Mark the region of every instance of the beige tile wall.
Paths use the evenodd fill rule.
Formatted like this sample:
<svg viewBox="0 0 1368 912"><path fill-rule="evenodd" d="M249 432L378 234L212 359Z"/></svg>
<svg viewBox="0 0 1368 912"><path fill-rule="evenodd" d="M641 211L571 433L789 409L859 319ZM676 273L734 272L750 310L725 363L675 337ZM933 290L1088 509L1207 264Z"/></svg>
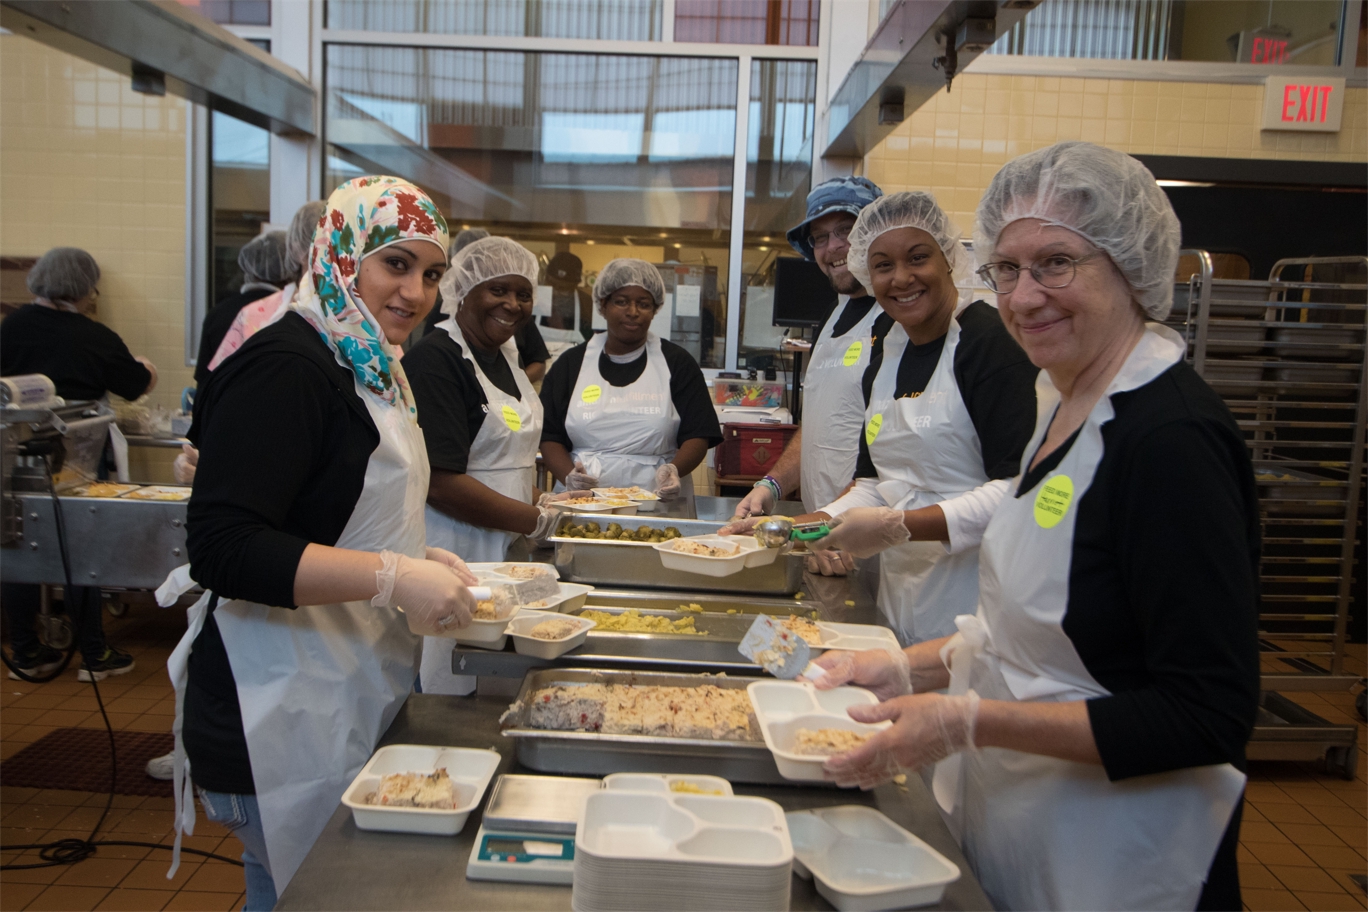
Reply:
<svg viewBox="0 0 1368 912"><path fill-rule="evenodd" d="M998 169L1013 157L1064 139L1078 139L1100 143L1131 153L1209 157L1368 162L1368 89L1347 90L1341 132L1334 134L1260 131L1262 86L1247 85L965 74L956 78L951 93L940 92L903 123L864 159L865 175L889 192L914 189L930 190L968 235L979 198Z"/></svg>
<svg viewBox="0 0 1368 912"><path fill-rule="evenodd" d="M120 334L133 353L147 356L157 365L160 378L151 400L167 406L178 405L180 389L192 382L192 369L184 365L186 103L179 98L145 96L132 91L127 78L18 35L0 35L0 255L37 256L54 246L75 246L89 250L101 267L99 319Z"/></svg>

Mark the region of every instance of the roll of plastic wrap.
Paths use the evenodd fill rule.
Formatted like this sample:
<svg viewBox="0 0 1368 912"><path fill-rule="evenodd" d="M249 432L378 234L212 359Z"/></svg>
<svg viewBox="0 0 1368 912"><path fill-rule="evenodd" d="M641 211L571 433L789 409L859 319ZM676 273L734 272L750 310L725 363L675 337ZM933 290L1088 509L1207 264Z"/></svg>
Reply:
<svg viewBox="0 0 1368 912"><path fill-rule="evenodd" d="M54 384L47 376L39 374L32 374L0 378L0 405L19 408L30 408L45 405L56 396Z"/></svg>

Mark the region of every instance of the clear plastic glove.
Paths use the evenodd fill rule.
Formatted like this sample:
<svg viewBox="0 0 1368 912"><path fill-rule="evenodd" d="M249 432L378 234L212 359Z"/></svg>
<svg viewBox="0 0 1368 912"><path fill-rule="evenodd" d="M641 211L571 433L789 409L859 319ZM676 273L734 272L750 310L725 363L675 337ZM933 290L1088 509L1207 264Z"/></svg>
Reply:
<svg viewBox="0 0 1368 912"><path fill-rule="evenodd" d="M900 773L921 769L962 750L975 748L974 734L980 699L972 689L963 695L951 696L933 693L903 696L875 705L852 706L848 711L851 718L863 722L892 721L894 725L875 734L859 747L828 759L824 767L827 778L842 786L857 786L867 790L889 781Z"/></svg>
<svg viewBox="0 0 1368 912"><path fill-rule="evenodd" d="M576 462L572 471L566 475L565 488L569 491L586 491L598 486L599 482L598 477L588 474L582 462Z"/></svg>
<svg viewBox="0 0 1368 912"><path fill-rule="evenodd" d="M199 451L189 444L182 444L182 453L177 456L173 463L173 474L176 481L181 484L193 484L199 455Z"/></svg>
<svg viewBox="0 0 1368 912"><path fill-rule="evenodd" d="M867 558L890 547L910 540L910 534L904 524L904 511L886 507L855 507L840 514L839 523L833 523L829 535L808 544L809 549L816 553L825 550L839 550L856 558Z"/></svg>
<svg viewBox="0 0 1368 912"><path fill-rule="evenodd" d="M555 529L557 520L562 513L549 502L539 502L538 508L539 514L535 530L527 535L528 539L539 545L543 543L551 536ZM543 501L547 497L552 495L543 495Z"/></svg>
<svg viewBox="0 0 1368 912"><path fill-rule="evenodd" d="M668 500L678 496L681 491L681 481L678 469L673 463L666 463L657 468L655 476L655 492L663 499Z"/></svg>
<svg viewBox="0 0 1368 912"><path fill-rule="evenodd" d="M769 516L761 514L753 514L743 518L734 516L728 523L717 530L717 535L751 535L755 527Z"/></svg>
<svg viewBox="0 0 1368 912"><path fill-rule="evenodd" d="M817 689L824 690L847 684L859 686L869 690L877 696L881 702L913 693L910 659L901 649L895 653L882 649L859 651L838 650L825 652L813 659L813 663L825 670L826 674L812 681Z"/></svg>
<svg viewBox="0 0 1368 912"><path fill-rule="evenodd" d="M766 516L774 510L775 504L774 492L767 483L756 485L741 501L734 512L733 521L754 516Z"/></svg>
<svg viewBox="0 0 1368 912"><path fill-rule="evenodd" d="M827 576L844 576L854 570L854 556L844 551L827 549L812 552L805 559L805 567L811 573ZM808 547L812 549L816 542L808 542ZM825 538L817 541L825 541Z"/></svg>
<svg viewBox="0 0 1368 912"><path fill-rule="evenodd" d="M475 575L469 570L464 560L454 553L444 549L432 547L426 547L426 560L440 563L454 569L465 585L470 586L478 585L479 581Z"/></svg>
<svg viewBox="0 0 1368 912"><path fill-rule="evenodd" d="M454 636L456 630L466 627L471 621L476 603L458 569L439 560L417 560L388 550L381 552L382 567L376 574L379 591L371 602L374 607L400 608L403 612L410 630L416 634L428 636Z"/></svg>

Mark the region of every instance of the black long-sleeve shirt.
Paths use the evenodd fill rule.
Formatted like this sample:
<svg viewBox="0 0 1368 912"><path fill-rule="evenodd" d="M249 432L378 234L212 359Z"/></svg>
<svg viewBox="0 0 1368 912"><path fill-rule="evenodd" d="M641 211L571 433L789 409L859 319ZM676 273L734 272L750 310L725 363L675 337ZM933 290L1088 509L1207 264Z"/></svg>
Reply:
<svg viewBox="0 0 1368 912"><path fill-rule="evenodd" d="M289 314L254 337L210 375L199 395L190 438L201 450L187 518L187 545L193 578L222 599L243 599L283 608L294 608L294 578L307 544L335 545L362 494L367 463L381 438L355 388L352 373L338 362L314 330L300 316ZM184 739L195 783L212 791L251 794L254 788L233 673L212 612L192 647L185 704Z"/></svg>
<svg viewBox="0 0 1368 912"><path fill-rule="evenodd" d="M0 374L8 376L38 373L49 377L54 383L57 395L70 400L94 400L111 392L133 401L144 393L151 381L150 371L132 356L123 340L111 329L80 313L58 310L37 304L29 304L8 315L0 326Z"/></svg>

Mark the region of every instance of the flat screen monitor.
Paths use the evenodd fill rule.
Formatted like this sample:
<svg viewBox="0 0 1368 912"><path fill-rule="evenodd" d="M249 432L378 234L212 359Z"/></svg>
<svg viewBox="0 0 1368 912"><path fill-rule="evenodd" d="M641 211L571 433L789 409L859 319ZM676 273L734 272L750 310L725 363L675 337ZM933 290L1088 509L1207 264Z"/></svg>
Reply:
<svg viewBox="0 0 1368 912"><path fill-rule="evenodd" d="M793 257L777 258L773 313L773 325L791 327L819 327L838 303L837 294L816 263Z"/></svg>

